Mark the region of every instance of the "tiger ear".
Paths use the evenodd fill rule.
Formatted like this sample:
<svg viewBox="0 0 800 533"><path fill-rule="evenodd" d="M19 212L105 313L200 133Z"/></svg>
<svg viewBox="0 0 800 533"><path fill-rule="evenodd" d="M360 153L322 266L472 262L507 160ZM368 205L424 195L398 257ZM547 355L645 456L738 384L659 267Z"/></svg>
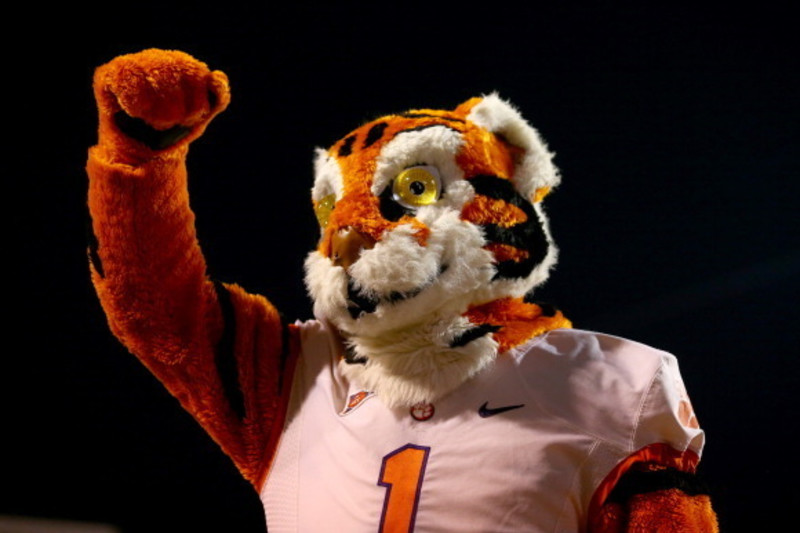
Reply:
<svg viewBox="0 0 800 533"><path fill-rule="evenodd" d="M560 182L560 176L552 160L554 155L549 150L537 131L524 119L513 105L499 97L496 92L485 96L468 100L456 108L456 112L463 112L467 120L482 128L502 137L511 144L523 150L523 153L516 162L514 175L512 181L519 192L534 203L539 201Z"/></svg>
<svg viewBox="0 0 800 533"><path fill-rule="evenodd" d="M485 97L474 97L469 99L462 103L453 110L455 114L466 119L469 114L474 106L480 103Z"/></svg>

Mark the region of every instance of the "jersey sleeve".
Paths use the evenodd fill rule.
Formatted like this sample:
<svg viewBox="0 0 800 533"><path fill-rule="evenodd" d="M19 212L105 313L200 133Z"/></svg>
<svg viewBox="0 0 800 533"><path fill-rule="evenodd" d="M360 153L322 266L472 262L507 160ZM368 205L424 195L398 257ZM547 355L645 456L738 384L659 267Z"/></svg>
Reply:
<svg viewBox="0 0 800 533"><path fill-rule="evenodd" d="M637 465L655 465L688 474L695 473L703 448L705 436L697 421L681 377L676 359L673 355L644 347L658 357L655 370L636 404L632 404L632 423L630 440L614 452L621 454L612 469L604 477L594 493L593 506L597 507L605 501L624 476Z"/></svg>
<svg viewBox="0 0 800 533"><path fill-rule="evenodd" d="M679 452L700 456L704 443L704 433L700 427L681 376L676 358L672 354L662 353L661 363L643 400L638 415L633 438L633 446L637 451L655 443L666 443Z"/></svg>
<svg viewBox="0 0 800 533"><path fill-rule="evenodd" d="M699 425L683 383L676 358L668 353L637 342L609 335L572 329L551 331L535 344L535 357L526 357L525 364L532 366L526 373L531 390L538 403L552 415L561 419L593 440L594 446L579 475L578 487L581 514L585 516L589 532L625 532L620 524L628 522L629 509L616 503L656 499L665 496L665 489L678 491L666 495L674 498L675 508L710 510L695 473L704 445L705 434ZM617 517L606 526L598 525L611 515ZM643 508L661 509L660 504L647 504ZM702 520L712 515L703 511ZM700 501L683 498L700 497Z"/></svg>
<svg viewBox="0 0 800 533"><path fill-rule="evenodd" d="M526 357L522 363L526 379L537 402L550 413L597 439L608 451L608 460L616 461L617 454L629 455L646 446L658 443L699 455L703 445L703 433L697 425L674 356L646 345L614 336L573 329L551 331L535 343L535 357Z"/></svg>
<svg viewBox="0 0 800 533"><path fill-rule="evenodd" d="M659 352L660 362L635 414L630 453L616 464L600 483L593 496L589 514L592 533L601 533L654 530L668 532L693 531L704 533L717 531L717 524L706 485L695 473L703 449L705 437L693 409L679 370L677 359L669 353Z"/></svg>

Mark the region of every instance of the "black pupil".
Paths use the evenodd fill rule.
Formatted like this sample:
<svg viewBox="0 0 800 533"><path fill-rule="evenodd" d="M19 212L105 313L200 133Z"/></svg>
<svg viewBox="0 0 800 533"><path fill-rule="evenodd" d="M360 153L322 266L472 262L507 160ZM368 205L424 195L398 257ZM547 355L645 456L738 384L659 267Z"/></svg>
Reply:
<svg viewBox="0 0 800 533"><path fill-rule="evenodd" d="M425 184L419 181L413 181L409 186L410 191L415 195L420 195L424 193L425 191Z"/></svg>

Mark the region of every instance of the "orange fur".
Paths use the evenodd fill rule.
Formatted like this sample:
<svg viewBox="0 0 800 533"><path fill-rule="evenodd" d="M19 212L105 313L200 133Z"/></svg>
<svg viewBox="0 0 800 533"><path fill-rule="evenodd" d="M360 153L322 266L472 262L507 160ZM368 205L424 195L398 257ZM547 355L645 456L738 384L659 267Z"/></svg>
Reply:
<svg viewBox="0 0 800 533"><path fill-rule="evenodd" d="M716 515L712 509L710 498L706 495L690 496L677 489L671 489L635 495L625 504L614 503L605 506L591 530L591 533L715 533L719 531Z"/></svg>
<svg viewBox="0 0 800 533"><path fill-rule="evenodd" d="M257 486L270 462L270 446L282 428L283 404L288 398L288 387L281 385L281 374L291 366L291 347L285 349L279 313L262 297L251 295L236 286L226 286L233 312L233 323L226 324L214 284L207 278L205 262L198 243L188 197L185 159L189 140L201 134L213 116L226 106L229 99L224 74L210 72L205 65L181 53L149 51L142 54L120 57L97 70L94 83L100 115L99 144L90 150L87 170L90 180L89 203L99 262L92 266L92 279L113 332L155 374L233 460L246 479ZM191 126L192 134L166 150L153 150L117 131L112 114L121 109L158 127ZM232 333L237 385L243 394L244 416L236 414L219 375L216 359L226 328ZM216 94L216 107L202 101L210 90ZM174 79L181 78L180 91L175 88ZM296 348L296 342L289 333L289 343Z"/></svg>
<svg viewBox="0 0 800 533"><path fill-rule="evenodd" d="M550 193L551 189L550 187L543 187L538 189L537 189L533 195L533 198L531 199L532 203L536 203L540 202Z"/></svg>
<svg viewBox="0 0 800 533"><path fill-rule="evenodd" d="M473 97L460 104L455 108L454 113L455 114L461 117L465 117L469 115L473 108L484 99L481 97Z"/></svg>
<svg viewBox="0 0 800 533"><path fill-rule="evenodd" d="M541 307L535 304L525 302L520 298L504 298L480 305L471 307L464 315L474 324L489 324L498 325L502 328L493 334L494 339L499 343L498 351L503 352L549 330L571 327L571 322L559 311L553 316L544 316Z"/></svg>
<svg viewBox="0 0 800 533"><path fill-rule="evenodd" d="M393 116L384 133L383 139L366 148L347 155L338 154L348 138L355 138L354 143L363 143L369 129L380 120L368 123L355 130L333 145L329 151L330 155L337 159L342 173L345 179L343 196L337 200L318 248L325 256L330 256L331 246L330 242L332 235L342 229L350 227L378 242L385 232L403 224L410 224L416 229L415 236L420 245L425 245L430 230L423 224L412 217L404 217L395 222L387 220L380 213L379 199L370 191L371 181L364 176L372 176L375 170L375 161L383 146L396 133L419 123L420 119ZM422 123L431 123L436 118L427 118Z"/></svg>
<svg viewBox="0 0 800 533"><path fill-rule="evenodd" d="M510 227L516 224L522 223L528 220L527 215L519 208L500 199L495 199L480 195L476 195L474 199L465 205L461 215L462 219L467 220L477 225L494 224L504 227Z"/></svg>
<svg viewBox="0 0 800 533"><path fill-rule="evenodd" d="M123 111L129 115L143 120L159 131L178 125L190 127L192 132L178 144L184 146L201 135L212 118L227 107L230 101L230 94L227 77L221 71L210 71L205 64L182 52L150 49L138 53L120 56L113 61L99 67L95 71L93 86L99 113L99 144L107 149L106 154L118 162L133 163L148 159L154 155L154 151L122 134L115 125L113 118L116 112ZM209 91L215 95L213 106L208 100Z"/></svg>
<svg viewBox="0 0 800 533"><path fill-rule="evenodd" d="M326 256L330 256L332 235L341 229L351 227L377 241L385 232L403 224L410 224L416 229L415 236L420 245L425 245L430 230L413 217L407 216L395 222L388 221L380 214L379 201L371 191L372 181L370 177L375 173L376 161L383 147L399 132L414 128L444 123L464 135L465 144L455 159L467 178L482 174L495 175L507 180L513 175L515 160L520 151L499 137L465 120L472 106L481 99L475 99L460 106L454 111L423 109L410 110L407 114L383 117L360 126L338 141L329 150L329 155L337 160L344 180L344 192L336 203L317 249ZM527 218L519 209L497 199L493 205L487 198L465 208L467 213L479 217L480 212L486 223L490 223L503 216L501 223L511 225L516 221L523 221ZM382 138L363 148L369 130L378 123L386 123ZM348 143L360 148L346 154L341 154L342 148Z"/></svg>
<svg viewBox="0 0 800 533"><path fill-rule="evenodd" d="M515 164L514 158L519 154L519 150L512 146L496 135L469 122L464 132L465 143L464 147L455 160L464 172L467 179L479 175L493 175L505 179L509 179L513 176Z"/></svg>
<svg viewBox="0 0 800 533"><path fill-rule="evenodd" d="M354 190L335 203L335 208L331 213L322 238L318 246L319 251L327 257L331 257L331 241L334 234L341 230L348 228L354 228L361 233L370 236L373 240L378 241L386 231L403 224L409 224L415 228L414 237L421 246L425 245L430 233L429 228L415 218L407 216L401 218L396 222L391 222L383 218L380 212L377 199L368 191L361 187L354 187Z"/></svg>
<svg viewBox="0 0 800 533"><path fill-rule="evenodd" d="M639 450L620 463L613 471L608 474L596 491L589 508L590 533L624 533L659 531L670 532L692 532L713 533L718 531L716 516L711 506L710 498L705 495L690 496L676 489L657 491L635 495L625 503L605 502L610 493L624 475L633 470L651 471L672 468L685 472L694 473L700 458L691 451L680 452L665 444L656 443Z"/></svg>
<svg viewBox="0 0 800 533"><path fill-rule="evenodd" d="M483 248L493 253L495 262L500 262L510 260L517 262L523 261L529 257L530 253L526 250L520 249L513 246L499 243L489 243Z"/></svg>

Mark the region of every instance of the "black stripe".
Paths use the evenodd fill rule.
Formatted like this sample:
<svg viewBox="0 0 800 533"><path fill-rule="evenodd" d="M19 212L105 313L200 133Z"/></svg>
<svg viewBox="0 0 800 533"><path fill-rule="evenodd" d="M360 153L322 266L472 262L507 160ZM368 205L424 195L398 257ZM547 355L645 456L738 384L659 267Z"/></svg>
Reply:
<svg viewBox="0 0 800 533"><path fill-rule="evenodd" d="M380 122L372 126L368 132L363 144L363 148L367 148L376 142L381 139L385 130L388 126L388 123L384 122Z"/></svg>
<svg viewBox="0 0 800 533"><path fill-rule="evenodd" d="M495 224L486 224L482 225L487 241L512 246L527 251L530 256L520 261L509 260L499 262L496 266L497 271L494 278L516 278L527 277L537 265L541 263L548 253L549 245L544 229L544 224L532 204L520 195L509 180L489 175L479 175L468 179L477 194L496 199L502 200L520 209L525 213L527 220L506 228Z"/></svg>
<svg viewBox="0 0 800 533"><path fill-rule="evenodd" d="M98 252L99 246L99 242L93 231L91 217L87 215L87 226L86 228L88 244L88 254L91 264L101 278L105 277L103 266Z"/></svg>
<svg viewBox="0 0 800 533"><path fill-rule="evenodd" d="M547 317L555 317L558 311L554 305L543 302L538 302L536 305L540 308L542 312L542 316Z"/></svg>
<svg viewBox="0 0 800 533"><path fill-rule="evenodd" d="M396 222L405 215L414 215L413 211L404 207L394 200L393 196L392 185L390 184L389 186L385 187L379 196L379 209L383 218L392 222Z"/></svg>
<svg viewBox="0 0 800 533"><path fill-rule="evenodd" d="M119 111L114 116L114 120L115 124L120 131L127 136L146 145L149 149L158 150L167 148L173 145L185 137L191 132L191 128L185 126L177 125L165 130L158 130L154 128L141 119L129 116L124 111Z"/></svg>
<svg viewBox="0 0 800 533"><path fill-rule="evenodd" d="M356 138L354 134L345 139L343 143L338 152L339 157L344 157L350 155L352 152L352 148Z"/></svg>
<svg viewBox="0 0 800 533"><path fill-rule="evenodd" d="M356 288L354 280L351 277L348 281L347 295L348 301L348 306L347 310L353 319L357 319L362 313L371 313L375 311L378 304L378 300L369 297L361 294L359 290Z"/></svg>
<svg viewBox="0 0 800 533"><path fill-rule="evenodd" d="M620 479L608 497L607 501L621 503L628 501L634 495L663 490L678 489L691 496L709 493L708 487L704 481L694 474L685 472L672 468L650 471L630 470Z"/></svg>
<svg viewBox="0 0 800 533"><path fill-rule="evenodd" d="M239 378L238 363L235 354L235 346L236 324L235 313L230 294L221 282L215 281L214 283L224 323L223 333L216 348L215 363L225 395L234 413L241 419L245 418L246 410L243 392L240 387Z"/></svg>
<svg viewBox="0 0 800 533"><path fill-rule="evenodd" d="M529 210L532 211L530 205L516 190L510 181L493 175L477 175L468 179L468 181L477 193L495 199L499 199L523 209L527 215Z"/></svg>
<svg viewBox="0 0 800 533"><path fill-rule="evenodd" d="M463 332L454 338L448 345L452 348L464 346L469 343L490 333L498 331L501 327L501 326L489 324L481 324Z"/></svg>
<svg viewBox="0 0 800 533"><path fill-rule="evenodd" d="M435 118L444 120L449 121L461 123L466 123L465 119L447 117L438 115L422 113L404 113L400 116L408 118Z"/></svg>
<svg viewBox="0 0 800 533"><path fill-rule="evenodd" d="M359 356L355 353L354 349L351 345L347 344L344 348L344 359L347 364L356 364L365 365L367 362L367 358Z"/></svg>
<svg viewBox="0 0 800 533"><path fill-rule="evenodd" d="M508 245L527 250L531 245L529 232L520 227L525 222L509 227L505 227L492 224L483 225L485 235L488 241ZM536 219L535 212L531 215Z"/></svg>

